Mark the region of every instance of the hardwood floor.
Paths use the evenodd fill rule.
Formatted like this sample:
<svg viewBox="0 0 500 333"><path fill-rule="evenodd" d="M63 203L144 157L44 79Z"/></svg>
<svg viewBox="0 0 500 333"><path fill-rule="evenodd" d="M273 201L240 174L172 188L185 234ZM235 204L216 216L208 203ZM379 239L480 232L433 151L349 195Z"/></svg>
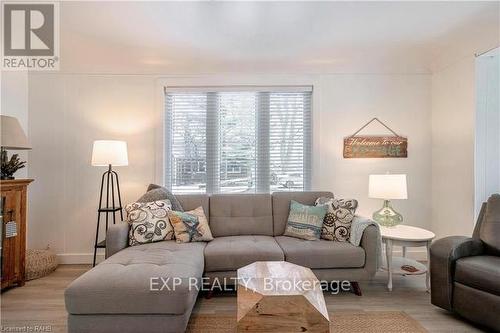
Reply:
<svg viewBox="0 0 500 333"><path fill-rule="evenodd" d="M418 321L430 332L483 332L468 323L449 313L430 304L430 294L425 291L425 281L423 276L395 277L393 291L389 293L386 288L386 274L379 272L373 281L359 283L363 293L361 297L348 292L343 292L336 295L325 293L325 299L329 311L404 311ZM55 272L44 278L32 281L28 281L24 287L11 289L1 294L1 326L0 331L22 332L23 327L28 327L24 331L34 330L39 327L38 331L50 331L45 326L49 326L51 332L66 332L66 314L63 295L65 287L74 279L90 268L86 265L61 265ZM229 294L216 294L211 299L199 298L193 311L200 313L236 313L236 300L235 293Z"/></svg>

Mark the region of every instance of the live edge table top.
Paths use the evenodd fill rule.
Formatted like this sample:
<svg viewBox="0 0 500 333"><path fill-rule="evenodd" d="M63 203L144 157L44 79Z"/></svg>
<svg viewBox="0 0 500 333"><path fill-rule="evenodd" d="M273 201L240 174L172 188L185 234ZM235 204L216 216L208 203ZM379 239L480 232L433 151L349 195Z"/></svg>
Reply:
<svg viewBox="0 0 500 333"><path fill-rule="evenodd" d="M308 290L304 289L314 289L315 284L319 285L319 281L312 271L308 268L287 262L283 261L263 261L261 262L256 262L238 269L238 281L240 285L259 293L263 295L290 295L305 294ZM301 281L295 286L289 287L289 281Z"/></svg>
<svg viewBox="0 0 500 333"><path fill-rule="evenodd" d="M301 297L307 303L308 303L328 321L329 317L322 291L320 282L311 270L311 269L287 262L283 261L266 261L262 262L256 262L238 269L238 296L245 296L238 299L239 315L240 320L258 299L276 296ZM249 298L247 292L251 293L255 295ZM248 291L242 293L243 290Z"/></svg>

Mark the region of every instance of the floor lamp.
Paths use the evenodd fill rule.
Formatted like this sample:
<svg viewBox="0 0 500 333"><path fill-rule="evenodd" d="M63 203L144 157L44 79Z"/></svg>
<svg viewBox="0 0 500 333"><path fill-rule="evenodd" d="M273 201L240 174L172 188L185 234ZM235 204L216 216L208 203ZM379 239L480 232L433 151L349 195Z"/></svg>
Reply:
<svg viewBox="0 0 500 333"><path fill-rule="evenodd" d="M107 215L112 214L113 224L117 223L115 213L120 212L121 221L123 221L123 214L118 174L111 168L114 166L128 166L127 143L123 141L107 140L98 140L93 143L92 160L91 164L94 166L104 166L109 167L107 171L103 173L101 180L98 214L97 219L97 226L94 246L93 267L96 263L97 248L106 248L106 240L99 242L99 232L100 228L101 214L105 214L105 225L107 231L109 219ZM114 201L118 198L118 202Z"/></svg>

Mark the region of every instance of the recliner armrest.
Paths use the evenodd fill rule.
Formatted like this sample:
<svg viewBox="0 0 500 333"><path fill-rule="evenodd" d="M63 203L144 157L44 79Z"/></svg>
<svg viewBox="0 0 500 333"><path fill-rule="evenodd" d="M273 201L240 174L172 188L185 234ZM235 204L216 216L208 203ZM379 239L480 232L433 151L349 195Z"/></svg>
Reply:
<svg viewBox="0 0 500 333"><path fill-rule="evenodd" d="M380 254L377 252L381 250L379 243L379 232L376 226L370 225L364 230L360 245L365 251L365 268L368 272L371 277L374 277L376 272L378 268Z"/></svg>
<svg viewBox="0 0 500 333"><path fill-rule="evenodd" d="M129 224L125 222L121 222L110 226L107 231L106 236L106 244L105 255L106 259L127 247L128 245Z"/></svg>
<svg viewBox="0 0 500 333"><path fill-rule="evenodd" d="M433 242L430 249L430 262L431 284L431 303L435 305L450 311L452 310L453 285L455 265L455 261L463 257L479 255L484 251L482 242L478 239L461 236L451 236Z"/></svg>

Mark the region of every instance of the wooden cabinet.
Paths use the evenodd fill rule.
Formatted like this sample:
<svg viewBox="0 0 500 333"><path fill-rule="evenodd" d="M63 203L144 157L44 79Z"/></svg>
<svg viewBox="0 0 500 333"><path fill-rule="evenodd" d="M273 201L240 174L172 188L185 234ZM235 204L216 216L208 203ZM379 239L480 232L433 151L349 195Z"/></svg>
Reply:
<svg viewBox="0 0 500 333"><path fill-rule="evenodd" d="M14 286L22 286L25 282L25 266L26 244L26 226L27 204L27 188L32 179L16 179L12 180L0 180L0 186L3 205L2 231L1 258L1 289Z"/></svg>

